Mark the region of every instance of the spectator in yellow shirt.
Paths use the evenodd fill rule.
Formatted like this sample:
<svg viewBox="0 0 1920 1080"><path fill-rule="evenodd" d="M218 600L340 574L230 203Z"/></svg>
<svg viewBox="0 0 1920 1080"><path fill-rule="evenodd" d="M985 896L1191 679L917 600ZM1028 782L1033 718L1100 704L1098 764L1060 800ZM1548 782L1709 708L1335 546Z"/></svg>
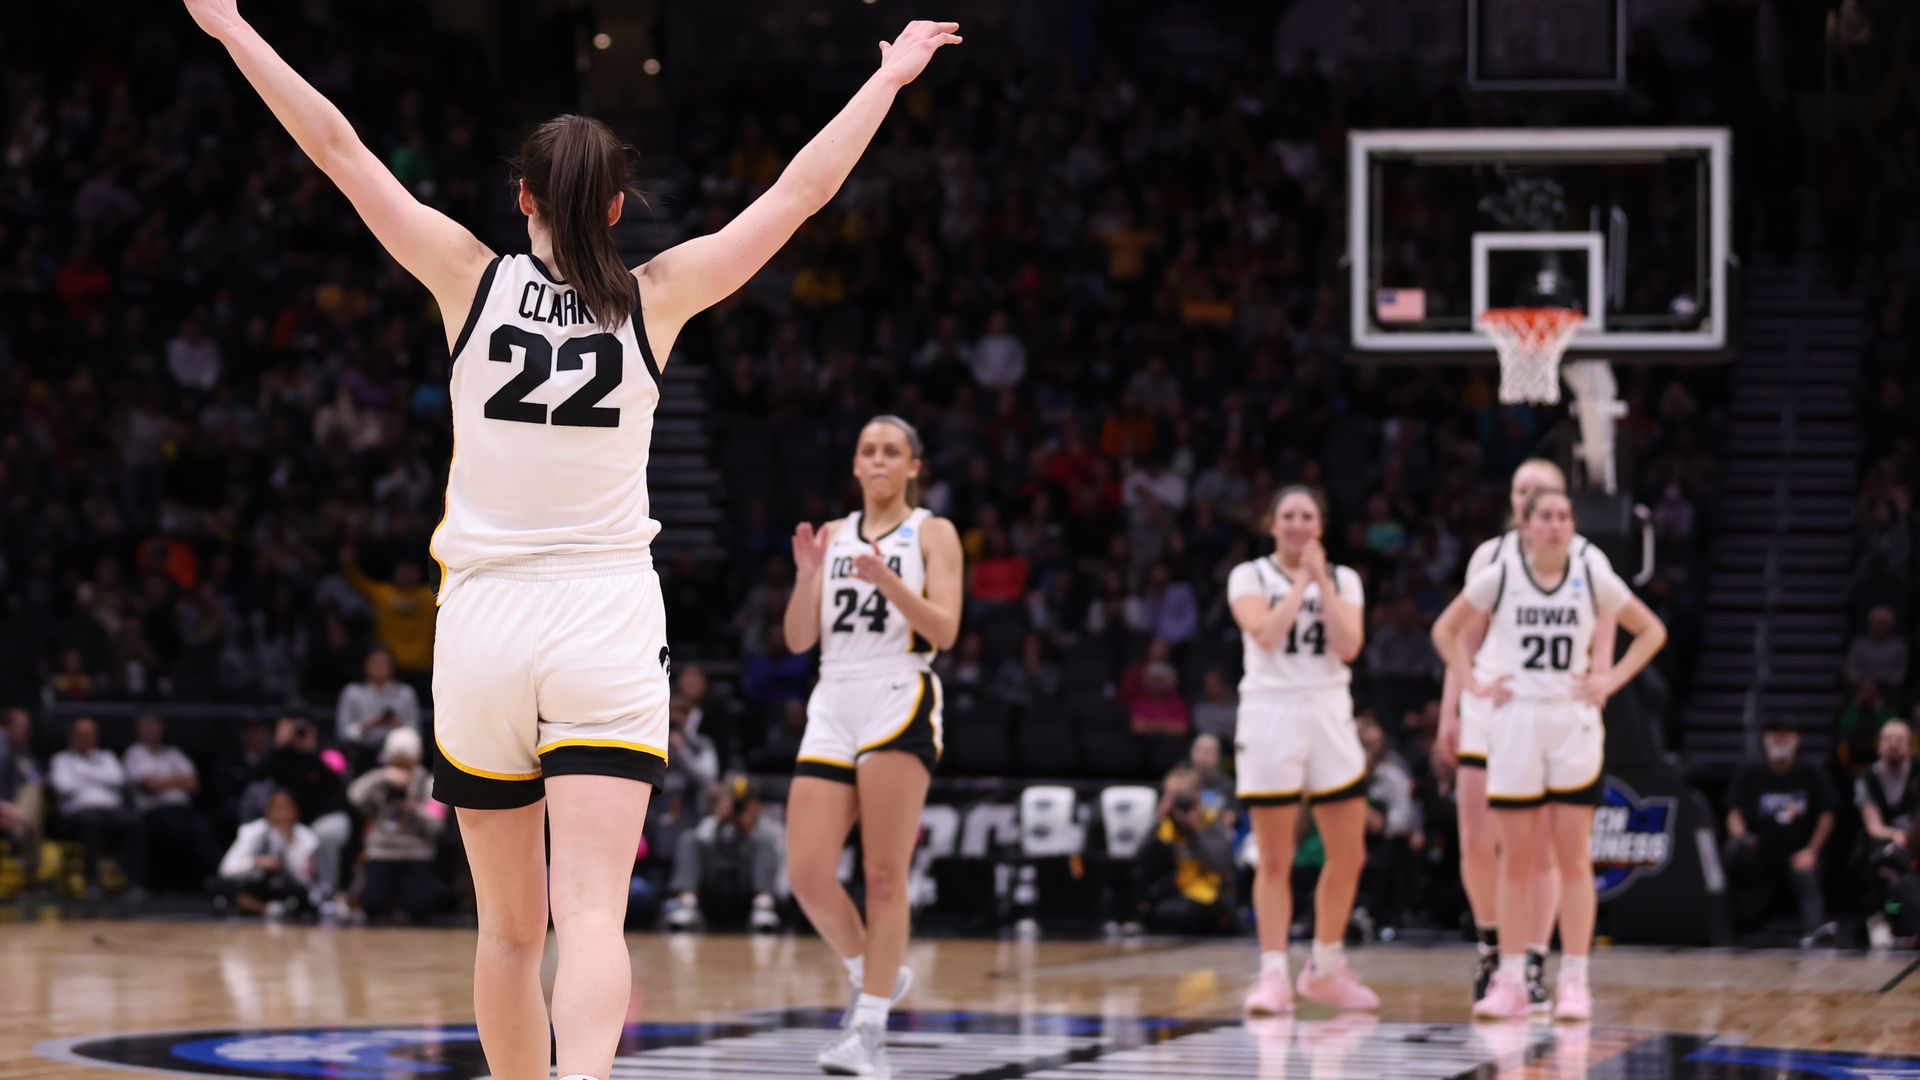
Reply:
<svg viewBox="0 0 1920 1080"><path fill-rule="evenodd" d="M402 561L396 564L392 582L379 581L367 576L360 567L351 548L343 548L340 554L342 571L348 582L367 599L374 610L376 636L390 655L398 672L411 683L431 673L436 607L434 590L423 583L421 569L417 563Z"/></svg>

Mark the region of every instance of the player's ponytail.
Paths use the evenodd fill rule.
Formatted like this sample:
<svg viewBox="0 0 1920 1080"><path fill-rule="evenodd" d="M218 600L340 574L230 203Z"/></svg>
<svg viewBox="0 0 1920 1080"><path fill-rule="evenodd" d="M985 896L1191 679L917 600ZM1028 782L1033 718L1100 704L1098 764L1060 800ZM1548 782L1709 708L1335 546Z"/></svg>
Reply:
<svg viewBox="0 0 1920 1080"><path fill-rule="evenodd" d="M1525 471L1532 470L1546 474L1549 481L1543 488L1563 492L1569 489L1565 473L1557 463L1550 459L1542 457L1534 457L1524 460L1515 470L1512 477L1516 481ZM1518 528L1523 524L1528 514L1524 511L1509 523L1509 528Z"/></svg>
<svg viewBox="0 0 1920 1080"><path fill-rule="evenodd" d="M525 181L538 215L551 232L556 273L573 288L598 325L609 330L623 326L634 312L636 293L631 274L621 261L606 218L616 196L623 192L644 203L644 197L635 189L631 166L631 148L622 143L604 122L588 117L567 113L542 124L527 138L514 165L517 178Z"/></svg>

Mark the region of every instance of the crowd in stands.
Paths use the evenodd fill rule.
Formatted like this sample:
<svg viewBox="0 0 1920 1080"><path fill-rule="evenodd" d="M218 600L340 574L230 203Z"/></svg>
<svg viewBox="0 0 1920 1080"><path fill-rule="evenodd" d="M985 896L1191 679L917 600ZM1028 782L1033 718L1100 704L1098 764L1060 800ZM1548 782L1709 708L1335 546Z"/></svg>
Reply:
<svg viewBox="0 0 1920 1080"><path fill-rule="evenodd" d="M637 860L666 907L721 876L761 911L763 819L722 773L785 774L797 748L812 660L786 650L780 626L793 524L835 517L854 506L848 466L857 429L878 411L906 416L926 437L925 503L960 527L969 567L964 637L943 657L950 773L1156 777L1185 762L1175 833L1201 835L1230 816L1219 749L1192 751L1195 735L1231 737L1239 647L1223 598L1228 569L1266 549L1259 524L1269 492L1294 481L1323 488L1332 506L1328 551L1366 579L1370 632L1356 682L1372 766L1368 908L1396 920L1449 874L1451 777L1431 764L1439 682L1425 627L1456 589L1470 545L1504 527L1506 477L1525 455L1567 446L1568 429L1553 413L1497 405L1486 369L1361 367L1346 362L1334 268L1341 254L1345 130L1491 120L1446 77L1387 89L1307 57L1194 70L1117 62L1077 78L1014 56L914 88L836 201L736 298L688 328L666 378L705 382L728 516L721 558L677 561L663 576L676 652L728 677L683 668L675 690L671 769ZM76 23L35 35L36 63L0 75L0 238L0 701L69 717L110 702L243 702L281 720L240 725L217 761L170 750L158 718L139 720L137 746L104 750L88 724L13 713L0 770L0 833L72 839L92 884L107 853L133 881L175 888L209 878L237 910L325 908L352 892L374 917L418 917L442 902L455 831L423 785L436 571L426 554L450 449L445 333L427 295L380 253L341 200L174 9L127 4L124 32L100 40ZM1848 654L1848 687L1862 747L1909 702L1912 617L1912 283L1919 268L1920 78L1911 51L1885 67L1878 138L1888 250L1875 252L1875 437L1862 506L1861 596L1899 596ZM486 112L503 77L425 18L385 20L377 37L315 33L295 11L255 15L415 192L505 249L517 241L492 226L515 119ZM1659 571L1642 593L1675 633L1659 675L1684 692L1700 603L1723 375L1623 368L1622 474L1659 523ZM658 209L696 233L713 229L758 193L841 91L837 74L774 69L739 76L679 112L664 164L681 201ZM1663 78L1577 119L1642 121L1671 94L1672 69L1643 43L1639 72Z"/></svg>

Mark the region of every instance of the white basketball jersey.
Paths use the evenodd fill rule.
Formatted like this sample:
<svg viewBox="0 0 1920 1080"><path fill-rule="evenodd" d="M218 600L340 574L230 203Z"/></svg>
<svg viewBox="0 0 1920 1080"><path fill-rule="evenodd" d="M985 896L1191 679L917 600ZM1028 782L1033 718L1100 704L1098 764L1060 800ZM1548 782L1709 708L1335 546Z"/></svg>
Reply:
<svg viewBox="0 0 1920 1080"><path fill-rule="evenodd" d="M1241 694L1267 693L1349 687L1352 670L1331 651L1323 616L1323 602L1317 582L1298 586L1270 556L1237 565L1230 575L1228 585L1229 604L1251 594L1265 597L1270 608L1280 603L1296 586L1308 590L1289 636L1272 649L1261 648L1251 635L1242 633L1244 674L1239 686ZM1363 586L1357 572L1343 565L1331 567L1335 588L1342 599L1364 606Z"/></svg>
<svg viewBox="0 0 1920 1080"><path fill-rule="evenodd" d="M862 512L851 513L835 532L825 552L820 608L821 674L823 678L855 678L909 671L929 671L935 651L930 642L914 633L903 614L892 607L874 584L859 579L854 572L854 559L877 546L891 568L913 592L924 594L927 577L926 563L921 546L921 533L932 512L918 507L896 528L881 536L863 536Z"/></svg>
<svg viewBox="0 0 1920 1080"><path fill-rule="evenodd" d="M497 257L482 277L474 306L453 350L450 390L455 439L443 517L429 548L442 567L441 600L448 595L449 580L490 561L512 556L647 550L661 526L650 517L646 474L654 415L660 398L658 368L642 327L637 281L633 316L615 332L599 327L576 293L531 254Z"/></svg>
<svg viewBox="0 0 1920 1080"><path fill-rule="evenodd" d="M1629 588L1606 564L1581 555L1572 556L1565 574L1553 588L1542 587L1516 545L1510 545L1507 551L1469 579L1464 596L1477 609L1491 614L1488 633L1475 659L1475 676L1485 682L1504 676L1517 698L1573 700L1572 678L1589 671L1594 627L1600 614L1614 614L1632 598Z"/></svg>

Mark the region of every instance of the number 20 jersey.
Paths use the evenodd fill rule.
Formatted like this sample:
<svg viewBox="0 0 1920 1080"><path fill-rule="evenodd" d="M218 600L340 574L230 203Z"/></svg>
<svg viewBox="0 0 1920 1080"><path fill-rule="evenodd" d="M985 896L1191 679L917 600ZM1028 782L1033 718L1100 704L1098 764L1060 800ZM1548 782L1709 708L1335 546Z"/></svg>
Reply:
<svg viewBox="0 0 1920 1080"><path fill-rule="evenodd" d="M442 569L441 601L463 572L506 557L646 551L661 528L650 515L646 475L654 416L660 399L658 370L642 325L637 281L633 314L617 331L597 324L574 289L533 255L507 255L490 263L453 352L450 389L454 436L444 516L429 547Z"/></svg>
<svg viewBox="0 0 1920 1080"><path fill-rule="evenodd" d="M1576 555L1570 557L1566 572L1555 586L1547 589L1535 580L1525 555L1515 543L1491 565L1472 574L1463 595L1474 608L1490 614L1488 632L1474 660L1475 676L1485 682L1508 676L1510 689L1518 699L1574 700L1572 679L1589 671L1594 626L1601 614L1615 614L1632 599L1631 591L1607 563Z"/></svg>
<svg viewBox="0 0 1920 1080"><path fill-rule="evenodd" d="M903 614L891 606L875 585L855 577L854 562L859 555L872 552L875 546L911 591L924 595L927 573L920 534L932 512L920 507L886 535L863 537L863 513L851 512L833 535L824 555L820 608L821 628L821 678L839 680L929 670L935 652L930 642L914 633Z"/></svg>

